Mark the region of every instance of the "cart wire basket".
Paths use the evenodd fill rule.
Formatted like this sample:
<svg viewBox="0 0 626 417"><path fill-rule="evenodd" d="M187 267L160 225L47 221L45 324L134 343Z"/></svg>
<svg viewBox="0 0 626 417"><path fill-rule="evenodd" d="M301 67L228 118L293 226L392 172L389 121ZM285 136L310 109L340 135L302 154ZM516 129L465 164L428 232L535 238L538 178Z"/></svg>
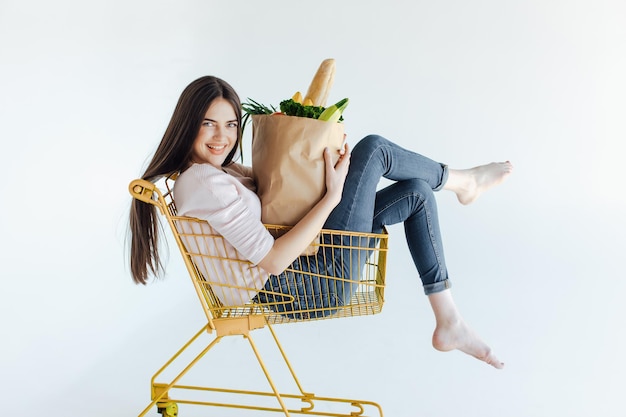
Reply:
<svg viewBox="0 0 626 417"><path fill-rule="evenodd" d="M295 260L284 272L276 277L282 288L299 285L287 293L273 287L264 286L270 275L241 257L205 220L186 216L178 216L173 196L173 189L177 172L153 182L141 179L132 180L128 189L134 198L157 207L167 222L172 235L180 251L207 320L206 324L187 342L154 375L151 381L151 402L138 416L145 416L153 406L164 417L178 416L178 404L186 404L280 413L286 415L299 414L323 416L360 416L383 415L381 406L372 401L323 397L304 391L272 326L276 324L306 322L377 314L381 312L384 300L388 235L386 230L379 234L321 229L319 237L312 245L313 250ZM271 391L254 391L232 388L182 385L181 379L225 336L240 336L247 340L269 384ZM297 389L297 394L280 393L249 332L267 327ZM192 345L202 343L200 336L208 332L215 336L170 382L156 382L165 370ZM275 237L286 232L290 227L277 225L265 225ZM211 394L227 392L237 400L225 402L215 401ZM173 395L191 391L204 394L206 398L198 399L196 394L192 399ZM275 406L270 406L264 401L255 402L254 398L265 399L275 397Z"/></svg>

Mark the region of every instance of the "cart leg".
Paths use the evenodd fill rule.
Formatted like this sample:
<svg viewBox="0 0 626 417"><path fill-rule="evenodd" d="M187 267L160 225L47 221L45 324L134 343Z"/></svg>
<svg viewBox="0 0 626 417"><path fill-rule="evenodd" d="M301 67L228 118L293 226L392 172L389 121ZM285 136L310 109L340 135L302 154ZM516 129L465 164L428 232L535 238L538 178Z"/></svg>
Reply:
<svg viewBox="0 0 626 417"><path fill-rule="evenodd" d="M160 393L155 392L155 378L176 359L192 342L196 340L199 335L203 332L206 327L204 327L167 362L152 378L153 401L139 414L139 417L145 416L154 405L157 405L159 414L162 408L158 404L168 400L167 399L168 391L216 344L221 340L223 336L218 336L187 365L168 385L159 389ZM175 403L166 403L165 411L167 408L167 404L174 404L175 406L176 415L177 417L178 407ZM163 414L164 417L175 417L167 415ZM171 411L175 410L171 407Z"/></svg>
<svg viewBox="0 0 626 417"><path fill-rule="evenodd" d="M276 397L286 417L290 417L290 414L283 400L272 379L269 374L269 373L262 360L260 354L257 349L255 344L252 339L249 335L243 336L248 340L257 359Z"/></svg>
<svg viewBox="0 0 626 417"><path fill-rule="evenodd" d="M315 394L305 392L302 387L291 364L288 359L286 354L272 326L268 322L266 327L268 327L276 344L287 367L289 371L292 376L294 381L303 396L307 397L310 396L311 398Z"/></svg>

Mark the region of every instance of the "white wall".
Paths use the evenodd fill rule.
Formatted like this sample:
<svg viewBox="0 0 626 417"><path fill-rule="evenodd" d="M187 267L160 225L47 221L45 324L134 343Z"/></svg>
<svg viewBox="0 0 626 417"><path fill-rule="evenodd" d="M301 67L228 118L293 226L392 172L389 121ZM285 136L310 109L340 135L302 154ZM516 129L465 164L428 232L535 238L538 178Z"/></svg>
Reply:
<svg viewBox="0 0 626 417"><path fill-rule="evenodd" d="M389 416L621 416L625 341L623 295L626 286L622 260L625 237L622 149L626 133L626 5L622 0L524 1L368 1L303 3L286 1L31 1L1 0L0 5L0 114L3 181L1 216L0 388L3 410L12 415L90 416L137 415L149 401L149 377L202 323L201 312L175 251L169 261L166 280L143 288L132 284L126 263L125 240L130 180L140 175L163 132L180 92L191 80L206 74L222 76L245 97L274 104L307 86L320 61L331 56L338 62L332 98L351 97L345 126L353 142L366 133L380 133L408 147L458 168L495 160L511 159L517 168L510 180L469 207L459 206L451 195L440 194L440 216L455 296L467 319L507 364L500 372L459 353L438 353L429 344L434 322L410 262L401 227L393 227L387 305L380 316L277 328L306 387L318 394L377 400ZM240 362L221 360L205 371L242 372ZM342 369L328 357L339 352L353 352L353 363ZM223 349L236 349L235 340Z"/></svg>

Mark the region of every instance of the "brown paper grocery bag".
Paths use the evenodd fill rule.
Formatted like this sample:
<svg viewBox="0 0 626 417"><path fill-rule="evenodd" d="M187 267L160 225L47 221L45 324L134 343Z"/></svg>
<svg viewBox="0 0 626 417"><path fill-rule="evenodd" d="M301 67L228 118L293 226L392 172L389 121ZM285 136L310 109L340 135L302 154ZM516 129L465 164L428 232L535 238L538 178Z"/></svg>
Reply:
<svg viewBox="0 0 626 417"><path fill-rule="evenodd" d="M274 114L272 115L253 115L252 150L252 163L253 173L261 203L263 223L293 226L321 199L325 192L325 166L323 151L325 147L329 147L335 164L338 158L337 152L344 144L344 127L342 123L330 122L307 118Z"/></svg>

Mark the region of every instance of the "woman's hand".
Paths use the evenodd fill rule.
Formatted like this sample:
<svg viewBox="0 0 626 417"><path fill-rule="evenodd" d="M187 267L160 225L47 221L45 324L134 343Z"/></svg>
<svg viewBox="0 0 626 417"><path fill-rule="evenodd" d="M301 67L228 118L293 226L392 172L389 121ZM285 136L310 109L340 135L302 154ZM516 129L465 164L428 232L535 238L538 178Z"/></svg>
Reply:
<svg viewBox="0 0 626 417"><path fill-rule="evenodd" d="M346 143L343 148L338 151L339 155L337 162L333 165L330 148L325 148L324 153L325 165L326 197L335 205L339 204L349 167L350 161L350 154L348 144Z"/></svg>

